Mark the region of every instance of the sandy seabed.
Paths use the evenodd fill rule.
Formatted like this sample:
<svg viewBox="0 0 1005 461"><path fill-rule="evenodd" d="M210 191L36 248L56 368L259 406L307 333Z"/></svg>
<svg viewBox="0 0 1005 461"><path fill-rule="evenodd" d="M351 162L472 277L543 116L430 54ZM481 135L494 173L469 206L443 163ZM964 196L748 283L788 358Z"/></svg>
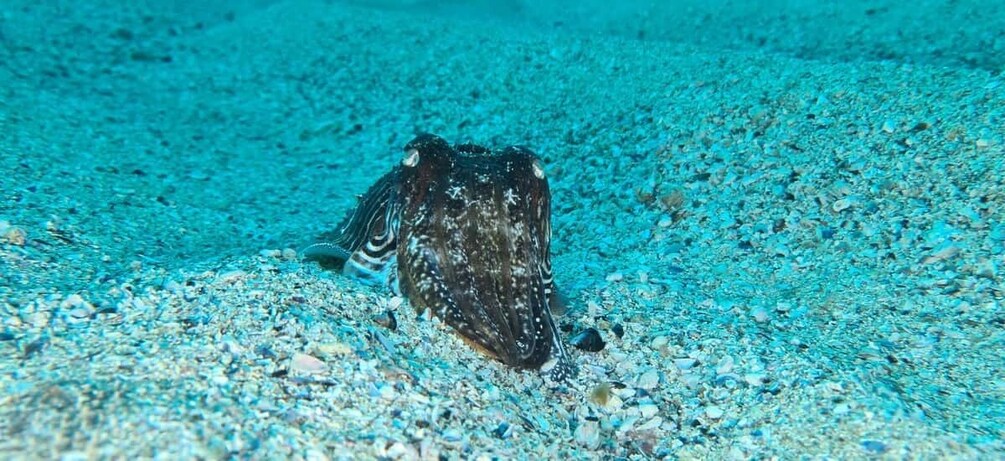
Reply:
<svg viewBox="0 0 1005 461"><path fill-rule="evenodd" d="M1005 83L1001 75L1002 39L988 32L1004 20L978 2L956 2L955 9L849 6L838 13L808 9L741 22L750 11L704 2L636 17L626 2L604 16L520 3L255 1L223 4L12 1L0 9L0 458L532 459L991 458L1005 456L1005 358L1005 184ZM555 275L571 304L559 323L567 337L594 327L607 343L601 352L572 351L581 371L577 379L551 390L536 373L511 370L472 351L437 320L414 313L407 302L301 261L297 251L337 224L360 192L399 160L401 146L419 132L433 132L455 142L529 146L545 160L553 195ZM814 24L824 32L792 34L789 20ZM924 18L940 18L930 37L920 33ZM727 12L718 20L694 8Z"/></svg>

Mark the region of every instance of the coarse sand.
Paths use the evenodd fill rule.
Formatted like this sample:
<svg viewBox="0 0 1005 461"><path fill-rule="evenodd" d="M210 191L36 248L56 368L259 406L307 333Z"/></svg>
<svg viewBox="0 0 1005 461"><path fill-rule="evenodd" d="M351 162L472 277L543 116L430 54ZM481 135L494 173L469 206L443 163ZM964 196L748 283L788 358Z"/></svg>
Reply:
<svg viewBox="0 0 1005 461"><path fill-rule="evenodd" d="M623 1L606 12L592 0L565 9L558 3L391 0L359 1L134 2L14 0L0 8L0 459L558 459L909 459L1005 457L1005 311L1005 103L1003 15L980 2L924 2L912 10L891 2L822 3L771 2L758 9L723 1L675 3L664 9ZM474 352L437 320L413 311L406 301L301 260L298 251L337 224L366 188L400 159L401 147L419 131L491 146L523 144L542 156L552 185L554 273L571 307L558 321L566 340L592 326L607 344L600 353L572 349L580 376L550 389L537 373L511 370Z"/></svg>

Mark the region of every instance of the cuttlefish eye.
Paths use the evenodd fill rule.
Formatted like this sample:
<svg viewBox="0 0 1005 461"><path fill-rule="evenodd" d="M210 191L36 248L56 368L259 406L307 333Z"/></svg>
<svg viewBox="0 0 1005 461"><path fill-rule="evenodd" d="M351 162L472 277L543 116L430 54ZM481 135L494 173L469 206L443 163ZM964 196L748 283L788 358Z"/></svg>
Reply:
<svg viewBox="0 0 1005 461"><path fill-rule="evenodd" d="M401 162L402 165L408 167L413 167L417 165L420 158L420 154L418 150L413 148L408 150L403 158Z"/></svg>
<svg viewBox="0 0 1005 461"><path fill-rule="evenodd" d="M534 159L531 165L531 168L534 175L536 177L539 179L545 179L545 172L542 164L538 159Z"/></svg>

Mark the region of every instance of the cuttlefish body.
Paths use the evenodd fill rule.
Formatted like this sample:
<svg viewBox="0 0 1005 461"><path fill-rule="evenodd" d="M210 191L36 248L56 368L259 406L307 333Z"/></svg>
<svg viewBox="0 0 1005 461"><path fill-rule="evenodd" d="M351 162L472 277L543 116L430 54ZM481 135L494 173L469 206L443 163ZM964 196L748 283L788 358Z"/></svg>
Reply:
<svg viewBox="0 0 1005 461"><path fill-rule="evenodd" d="M305 248L305 257L325 263L343 262L343 273L367 283L387 285L393 292L403 294L418 311L429 310L478 349L508 365L520 368L539 369L556 382L575 376L576 370L562 343L550 311L562 307L553 281L550 260L550 190L540 160L528 149L512 146L495 153L481 146L468 144L452 147L440 137L425 134L407 143L401 163L378 180L361 198L357 206L334 233L327 234L326 241Z"/></svg>

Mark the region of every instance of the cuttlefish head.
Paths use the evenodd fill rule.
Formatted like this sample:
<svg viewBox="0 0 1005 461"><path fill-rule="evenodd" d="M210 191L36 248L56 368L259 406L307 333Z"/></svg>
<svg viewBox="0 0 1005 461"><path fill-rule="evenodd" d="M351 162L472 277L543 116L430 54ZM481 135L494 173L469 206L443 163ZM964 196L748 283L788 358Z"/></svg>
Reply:
<svg viewBox="0 0 1005 461"><path fill-rule="evenodd" d="M413 306L420 310L428 309L477 348L511 366L540 369L553 379L560 380L575 374L575 368L565 350L551 314L551 305L559 302L552 278L550 258L550 193L546 176L540 161L529 149L510 146L497 154L477 145L462 145L452 148L441 137L422 135L406 145L395 189L398 284Z"/></svg>

